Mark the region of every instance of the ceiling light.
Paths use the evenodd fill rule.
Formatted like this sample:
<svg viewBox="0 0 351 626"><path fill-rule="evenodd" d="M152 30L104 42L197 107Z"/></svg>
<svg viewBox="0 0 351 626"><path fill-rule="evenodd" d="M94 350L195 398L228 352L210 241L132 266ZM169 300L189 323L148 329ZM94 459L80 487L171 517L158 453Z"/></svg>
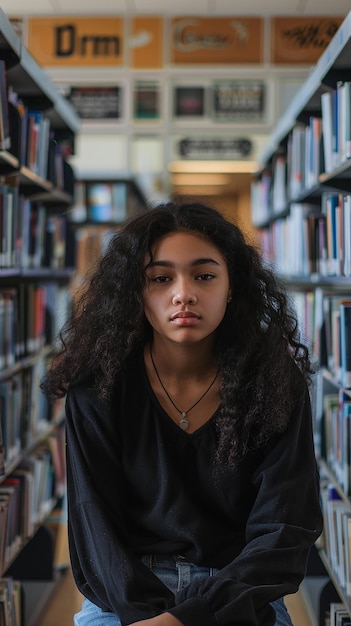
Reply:
<svg viewBox="0 0 351 626"><path fill-rule="evenodd" d="M203 173L189 173L179 172L172 174L171 181L173 185L189 185L193 186L200 185L202 186L207 185L226 185L230 183L230 178L228 175L221 173L208 173L205 178Z"/></svg>
<svg viewBox="0 0 351 626"><path fill-rule="evenodd" d="M168 166L169 173L239 173L255 173L258 169L258 164L254 161L247 161L243 160L237 161L194 161L171 161Z"/></svg>

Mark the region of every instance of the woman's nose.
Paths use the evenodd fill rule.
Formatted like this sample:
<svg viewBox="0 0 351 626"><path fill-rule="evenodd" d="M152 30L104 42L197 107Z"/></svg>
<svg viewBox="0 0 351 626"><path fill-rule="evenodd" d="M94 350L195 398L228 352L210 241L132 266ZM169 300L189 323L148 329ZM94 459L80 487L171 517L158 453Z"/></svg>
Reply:
<svg viewBox="0 0 351 626"><path fill-rule="evenodd" d="M195 294L193 289L191 289L188 283L185 282L178 285L174 294L172 298L172 304L177 305L195 304L197 302L197 298Z"/></svg>

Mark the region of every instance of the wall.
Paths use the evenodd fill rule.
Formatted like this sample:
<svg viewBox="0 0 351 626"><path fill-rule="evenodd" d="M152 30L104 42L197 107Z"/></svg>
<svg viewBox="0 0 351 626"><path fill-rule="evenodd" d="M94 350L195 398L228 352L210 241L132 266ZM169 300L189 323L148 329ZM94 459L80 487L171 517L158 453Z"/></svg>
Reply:
<svg viewBox="0 0 351 626"><path fill-rule="evenodd" d="M230 163L235 164L239 161L247 164L247 172L251 171L258 155L292 95L305 78L344 17L260 18L230 15L216 18L212 17L112 16L41 18L30 18L22 22L23 37L30 52L44 67L56 84L85 114L71 161L78 175L109 172L120 174L131 173L141 181L150 200L168 196L173 186L168 167L171 162L186 162L191 169L195 161L202 163ZM237 192L230 183L217 188L221 198L232 198ZM207 193L204 174L202 182L195 191L203 195ZM186 140L192 151L188 156L180 152ZM243 205L248 198L248 184L241 192ZM251 148L242 154L243 139Z"/></svg>

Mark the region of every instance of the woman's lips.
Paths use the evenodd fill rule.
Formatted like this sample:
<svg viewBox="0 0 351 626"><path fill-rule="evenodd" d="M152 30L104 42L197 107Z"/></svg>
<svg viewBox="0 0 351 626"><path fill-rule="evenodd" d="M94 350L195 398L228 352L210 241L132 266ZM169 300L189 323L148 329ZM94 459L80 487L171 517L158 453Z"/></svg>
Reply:
<svg viewBox="0 0 351 626"><path fill-rule="evenodd" d="M200 318L196 313L188 311L179 311L181 312L174 313L171 317L171 321L176 323L179 325L192 325L198 322Z"/></svg>

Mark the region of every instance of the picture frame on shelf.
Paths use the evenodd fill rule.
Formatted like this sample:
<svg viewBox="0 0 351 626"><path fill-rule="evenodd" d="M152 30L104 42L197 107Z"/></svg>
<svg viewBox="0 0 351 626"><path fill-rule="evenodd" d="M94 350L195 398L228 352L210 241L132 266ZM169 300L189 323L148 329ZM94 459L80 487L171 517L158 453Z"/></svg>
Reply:
<svg viewBox="0 0 351 626"><path fill-rule="evenodd" d="M173 89L173 115L175 119L194 118L204 118L206 113L205 100L206 89L204 85L176 85Z"/></svg>
<svg viewBox="0 0 351 626"><path fill-rule="evenodd" d="M80 85L78 86L71 86L68 96L68 99L82 120L87 121L96 121L104 120L111 121L120 120L123 116L123 85L95 86Z"/></svg>
<svg viewBox="0 0 351 626"><path fill-rule="evenodd" d="M132 98L133 110L133 120L139 122L151 122L160 121L161 117L161 90L159 81L149 80L136 80L133 85L133 94Z"/></svg>
<svg viewBox="0 0 351 626"><path fill-rule="evenodd" d="M261 123L266 121L266 86L263 80L221 80L214 83L212 90L212 116L214 121L257 123Z"/></svg>

